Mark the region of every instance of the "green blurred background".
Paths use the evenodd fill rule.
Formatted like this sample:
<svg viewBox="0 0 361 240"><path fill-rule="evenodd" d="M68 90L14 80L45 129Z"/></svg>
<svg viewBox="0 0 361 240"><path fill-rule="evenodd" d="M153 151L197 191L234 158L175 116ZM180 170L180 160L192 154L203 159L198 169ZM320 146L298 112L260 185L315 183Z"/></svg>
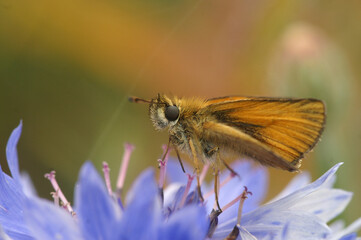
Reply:
<svg viewBox="0 0 361 240"><path fill-rule="evenodd" d="M169 1L164 0L142 1L81 1L77 0L51 1L42 0L26 1L0 0L0 162L5 165L5 146L12 129L23 119L24 126L19 148L20 163L21 169L29 173L41 196L50 198L51 186L42 176L54 168L57 172L57 177L66 195L71 199L79 168L85 160L91 159L100 171L102 161L107 161L112 169L112 178L114 183L123 152L123 144L127 141L136 145L126 181L127 188L137 175L148 166L156 166L156 160L162 154L161 145L167 142L167 133L156 133L148 118L146 106L127 103L129 94L151 99L159 92L184 96L214 97L228 95L244 95L290 97L311 97L323 99L327 103L328 117L326 130L320 143L312 154L308 154L302 169L311 171L314 180L337 162L346 162L338 172L337 186L356 194L343 216L349 223L361 215L360 159L361 147L361 100L360 96L361 58L361 2L357 0L247 0ZM271 169L270 198L283 188L293 174Z"/></svg>

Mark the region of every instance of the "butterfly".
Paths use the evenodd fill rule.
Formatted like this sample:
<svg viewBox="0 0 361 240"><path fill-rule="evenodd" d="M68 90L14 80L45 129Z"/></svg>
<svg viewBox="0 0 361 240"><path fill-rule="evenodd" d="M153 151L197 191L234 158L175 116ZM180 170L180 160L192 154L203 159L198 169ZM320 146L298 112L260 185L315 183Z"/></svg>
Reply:
<svg viewBox="0 0 361 240"><path fill-rule="evenodd" d="M180 98L173 96L167 96L159 93L156 98L149 100L133 97L129 98L133 102L149 103L149 115L154 127L158 130L167 129L169 134L169 145L173 146L180 160L178 151L188 153L193 160L199 185L200 164L209 161L215 170L216 175L218 171L220 163L224 163L229 169L222 156L230 154L236 156L247 156L264 165L273 167L293 172L298 171L305 154L314 148L320 137L325 125L326 117L325 104L320 100L309 98L300 99L286 98L251 97L231 96L208 99L196 98Z"/></svg>

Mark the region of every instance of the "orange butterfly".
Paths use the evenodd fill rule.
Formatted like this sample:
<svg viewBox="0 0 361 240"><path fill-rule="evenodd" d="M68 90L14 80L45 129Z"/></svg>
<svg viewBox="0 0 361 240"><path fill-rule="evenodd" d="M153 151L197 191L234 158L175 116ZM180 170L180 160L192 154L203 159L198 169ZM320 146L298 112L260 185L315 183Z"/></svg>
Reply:
<svg viewBox="0 0 361 240"><path fill-rule="evenodd" d="M169 133L169 143L173 145L179 158L178 150L190 154L193 160L197 174L198 186L199 182L200 161L209 161L213 166L217 179L218 175L219 163L223 162L228 167L221 157L223 154L246 155L264 165L274 167L293 172L298 170L305 153L309 152L317 143L324 128L326 116L324 102L314 99L271 98L261 97L225 97L209 99L168 97L159 93L155 99L147 100L134 97L129 99L134 102L144 102L149 103L149 114L155 128L159 130L167 128ZM217 187L215 182L215 191Z"/></svg>

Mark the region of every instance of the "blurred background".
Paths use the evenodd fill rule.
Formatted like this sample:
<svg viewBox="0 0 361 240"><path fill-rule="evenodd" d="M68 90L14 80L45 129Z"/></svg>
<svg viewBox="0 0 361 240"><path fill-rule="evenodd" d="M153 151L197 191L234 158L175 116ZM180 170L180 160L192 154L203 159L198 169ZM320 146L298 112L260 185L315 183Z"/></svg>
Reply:
<svg viewBox="0 0 361 240"><path fill-rule="evenodd" d="M18 147L21 169L29 173L40 195L50 199L51 186L43 176L51 170L57 170L57 178L66 195L71 199L78 172L84 160L91 160L101 172L101 161L107 161L112 169L111 178L115 182L126 141L135 144L136 148L131 158L126 184L127 189L137 175L148 166L155 167L162 152L161 145L167 143L167 134L156 132L148 119L147 106L128 103L127 97L133 95L149 99L155 96L158 92L180 96L216 97L230 95L293 97L312 97L326 101L328 116L326 128L322 140L311 154L304 160L302 169L311 171L314 180L337 162L346 162L338 172L337 187L354 192L354 198L342 217L349 223L361 215L361 172L361 99L360 95L361 59L361 2L357 0L246 0L170 1L162 0L144 1L82 1L78 0L50 1L43 0L27 1L0 0L0 162L6 171L5 146L11 132L23 118L23 133ZM270 169L271 176L268 200L281 190L294 175L283 171Z"/></svg>

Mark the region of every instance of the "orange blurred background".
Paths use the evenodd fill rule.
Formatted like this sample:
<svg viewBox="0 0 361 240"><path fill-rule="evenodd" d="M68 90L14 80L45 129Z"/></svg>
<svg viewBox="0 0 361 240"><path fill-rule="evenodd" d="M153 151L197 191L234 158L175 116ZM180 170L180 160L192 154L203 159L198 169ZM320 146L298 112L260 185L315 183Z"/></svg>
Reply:
<svg viewBox="0 0 361 240"><path fill-rule="evenodd" d="M51 186L42 176L54 168L57 172L57 177L65 193L71 200L78 171L85 160L92 160L101 172L101 161L107 161L112 169L112 179L115 181L125 142L130 142L136 145L126 181L127 187L142 170L149 166L155 167L162 152L161 145L167 142L167 133L156 133L149 120L146 106L127 103L127 97L133 95L145 98L152 98L159 92L184 96L214 97L228 95L242 95L292 97L312 97L325 100L328 111L328 120L322 140L303 162L302 170L311 170L314 180L337 162L345 162L338 173L337 186L356 194L343 216L349 223L361 215L360 158L361 148L361 100L360 95L361 63L361 30L359 26L361 19L361 2L357 0L341 1L278 0L242 1L237 0L181 1L156 0L152 1L92 1L66 0L59 2L41 0L27 1L17 1L1 0L0 7L0 164L5 165L5 146L12 129L23 119L23 132L18 149L21 169L29 173L41 196L50 198ZM294 174L271 169L269 199L281 190Z"/></svg>

